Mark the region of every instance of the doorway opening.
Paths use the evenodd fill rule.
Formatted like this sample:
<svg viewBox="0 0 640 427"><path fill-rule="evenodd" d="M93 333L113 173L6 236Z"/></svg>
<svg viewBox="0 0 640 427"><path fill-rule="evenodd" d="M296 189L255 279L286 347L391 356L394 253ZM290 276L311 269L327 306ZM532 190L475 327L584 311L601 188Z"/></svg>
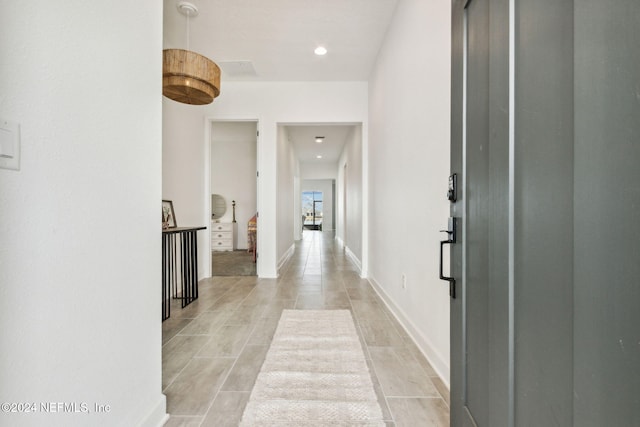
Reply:
<svg viewBox="0 0 640 427"><path fill-rule="evenodd" d="M323 212L323 193L320 191L303 191L301 201L302 209L303 229L314 230L322 230L322 225L324 213Z"/></svg>
<svg viewBox="0 0 640 427"><path fill-rule="evenodd" d="M257 121L232 121L212 121L210 143L210 190L208 195L211 199L210 225L211 263L211 276L257 276L256 251L258 191L257 178Z"/></svg>

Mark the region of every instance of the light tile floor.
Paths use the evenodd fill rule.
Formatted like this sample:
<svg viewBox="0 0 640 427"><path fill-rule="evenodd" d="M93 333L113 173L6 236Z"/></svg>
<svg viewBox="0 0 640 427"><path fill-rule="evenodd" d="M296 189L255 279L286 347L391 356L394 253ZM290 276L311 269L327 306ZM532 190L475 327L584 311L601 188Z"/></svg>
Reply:
<svg viewBox="0 0 640 427"><path fill-rule="evenodd" d="M182 310L175 300L171 308L171 317L163 323L163 387L167 400L167 410L171 415L166 427L237 426L271 341L283 309L348 309L352 312L387 426L449 426L449 397L447 389L406 333L384 305L367 281L359 277L353 265L334 242L332 232L306 231L278 279L260 279L256 277L217 277L201 281L199 299Z"/></svg>

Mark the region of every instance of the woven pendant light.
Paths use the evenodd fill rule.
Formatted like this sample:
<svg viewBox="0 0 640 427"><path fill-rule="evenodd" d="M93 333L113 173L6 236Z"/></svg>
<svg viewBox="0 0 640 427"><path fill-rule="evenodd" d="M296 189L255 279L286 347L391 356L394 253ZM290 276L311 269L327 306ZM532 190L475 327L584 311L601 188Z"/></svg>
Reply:
<svg viewBox="0 0 640 427"><path fill-rule="evenodd" d="M220 93L220 69L213 61L201 55L191 51L179 49L165 49L163 53L163 95L178 102L195 105L202 105L211 103Z"/></svg>
<svg viewBox="0 0 640 427"><path fill-rule="evenodd" d="M163 54L163 95L178 102L194 105L203 105L211 103L220 93L220 69L214 62L200 54L185 49L164 49ZM188 44L189 30L188 26L190 16L196 16L198 12L196 6L188 2L182 1L177 4L178 11L187 16L187 46Z"/></svg>

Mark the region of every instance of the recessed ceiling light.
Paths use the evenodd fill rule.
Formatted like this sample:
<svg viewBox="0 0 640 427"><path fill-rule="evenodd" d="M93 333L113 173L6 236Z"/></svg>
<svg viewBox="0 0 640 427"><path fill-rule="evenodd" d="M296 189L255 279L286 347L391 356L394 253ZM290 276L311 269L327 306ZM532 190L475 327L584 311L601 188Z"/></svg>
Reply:
<svg viewBox="0 0 640 427"><path fill-rule="evenodd" d="M315 138L315 142L318 143L322 143L324 139L324 137L322 136L316 136Z"/></svg>
<svg viewBox="0 0 640 427"><path fill-rule="evenodd" d="M321 56L326 54L327 53L327 49L326 48L322 46L318 46L314 51L315 54Z"/></svg>
<svg viewBox="0 0 640 427"><path fill-rule="evenodd" d="M322 157L322 155L317 155L316 157L317 159L321 159Z"/></svg>

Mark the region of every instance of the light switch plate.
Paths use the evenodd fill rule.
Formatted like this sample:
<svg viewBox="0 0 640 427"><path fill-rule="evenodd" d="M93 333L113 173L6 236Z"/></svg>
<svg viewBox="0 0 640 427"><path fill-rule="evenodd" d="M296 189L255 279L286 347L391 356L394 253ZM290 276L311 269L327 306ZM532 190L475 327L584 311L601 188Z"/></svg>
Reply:
<svg viewBox="0 0 640 427"><path fill-rule="evenodd" d="M20 170L20 127L18 123L3 119L0 119L0 169Z"/></svg>

